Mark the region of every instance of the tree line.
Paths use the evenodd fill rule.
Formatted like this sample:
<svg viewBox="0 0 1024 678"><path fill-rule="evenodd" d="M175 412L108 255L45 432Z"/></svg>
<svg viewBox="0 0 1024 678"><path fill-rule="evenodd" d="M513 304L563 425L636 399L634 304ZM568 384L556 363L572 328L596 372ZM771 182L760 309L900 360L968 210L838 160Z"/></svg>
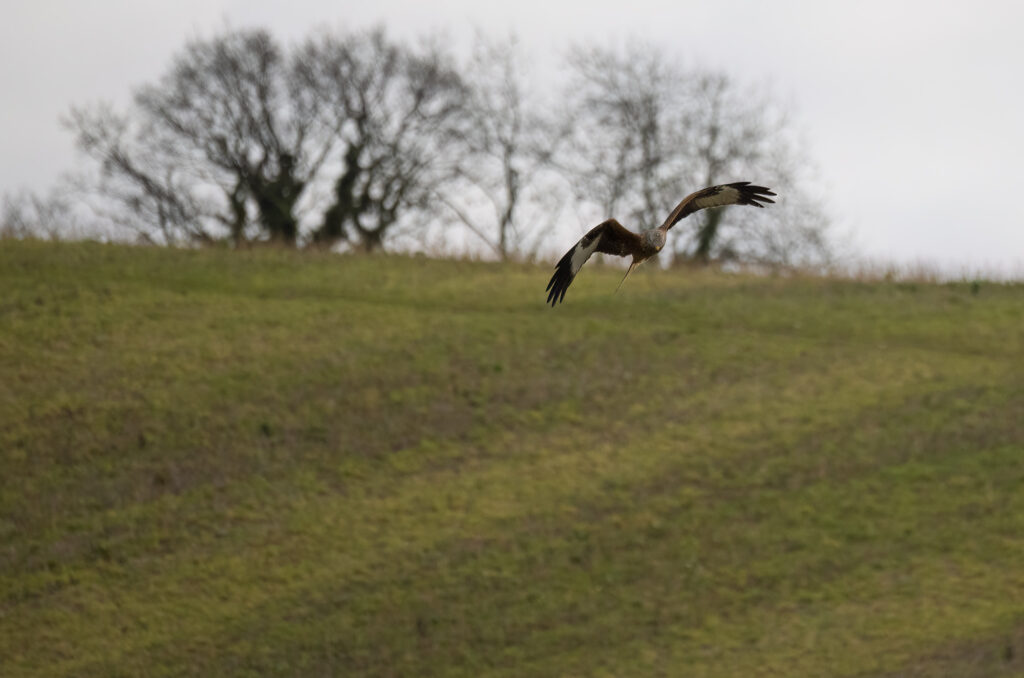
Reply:
<svg viewBox="0 0 1024 678"><path fill-rule="evenodd" d="M314 33L298 44L283 46L267 29L229 30L184 44L160 79L137 88L124 111L105 103L73 107L64 122L95 167L79 187L104 218L148 241L171 244L227 242L238 247L265 241L291 247L343 248L371 252L412 237L456 239L501 258L537 253L566 221L585 227L611 215L636 228L656 226L685 193L710 184L745 179L772 186L780 195L779 208L751 215L749 210L703 211L675 247L678 260L739 260L786 264L824 261L831 255L822 205L802 188L804 162L790 118L768 91L711 69L684 68L655 46L578 46L569 50L559 77L538 78L517 41L478 38L470 56L459 58L437 38L407 44L377 30ZM41 200L8 200L3 218L6 225L30 223L32 210L45 211Z"/></svg>

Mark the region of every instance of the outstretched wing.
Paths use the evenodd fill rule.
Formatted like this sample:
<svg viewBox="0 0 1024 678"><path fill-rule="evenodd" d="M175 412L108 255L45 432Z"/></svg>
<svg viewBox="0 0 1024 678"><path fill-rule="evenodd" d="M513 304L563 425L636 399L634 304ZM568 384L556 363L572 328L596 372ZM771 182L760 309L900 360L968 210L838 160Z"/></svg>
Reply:
<svg viewBox="0 0 1024 678"><path fill-rule="evenodd" d="M553 306L564 299L566 291L578 272L594 252L623 256L632 255L640 250L640 236L630 231L613 219L608 219L592 229L577 242L557 263L555 272L547 286L548 295L547 302Z"/></svg>
<svg viewBox="0 0 1024 678"><path fill-rule="evenodd" d="M680 220L692 213L702 209L736 204L763 207L763 203L775 203L768 197L777 195L766 187L758 186L751 186L749 182L736 182L734 183L712 186L695 192L683 199L667 218L661 228L666 231Z"/></svg>

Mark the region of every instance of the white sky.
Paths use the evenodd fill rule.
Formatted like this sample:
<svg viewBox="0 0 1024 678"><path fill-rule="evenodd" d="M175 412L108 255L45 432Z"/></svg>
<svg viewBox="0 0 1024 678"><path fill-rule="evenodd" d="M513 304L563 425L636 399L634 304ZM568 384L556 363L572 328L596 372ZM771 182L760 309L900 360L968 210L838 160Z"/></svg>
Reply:
<svg viewBox="0 0 1024 678"><path fill-rule="evenodd" d="M502 35L514 30L541 63L554 62L568 44L636 39L658 45L692 63L724 70L741 82L769 81L780 99L794 103L797 127L804 131L830 211L868 256L889 261L938 263L950 268L982 268L1024 275L1024 201L1017 194L1024 182L1024 1L871 0L852 3L776 0L772 2L653 0L488 3L477 0L288 0L178 0L174 3L137 0L4 0L0 34L0 192L28 188L45 192L61 173L77 166L72 137L57 122L71 105L104 100L126 103L133 87L157 78L187 39L226 27L266 26L284 41L296 40L320 26L358 28L382 21L397 37L412 37L436 29L466 42L476 28Z"/></svg>

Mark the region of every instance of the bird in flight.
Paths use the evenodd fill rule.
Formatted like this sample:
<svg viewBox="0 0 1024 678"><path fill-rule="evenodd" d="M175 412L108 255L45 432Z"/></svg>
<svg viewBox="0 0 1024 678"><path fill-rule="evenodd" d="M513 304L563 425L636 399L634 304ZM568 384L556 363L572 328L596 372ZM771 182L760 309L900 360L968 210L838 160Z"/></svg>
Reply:
<svg viewBox="0 0 1024 678"><path fill-rule="evenodd" d="M668 230L679 221L690 214L703 209L736 204L764 207L763 203L775 203L770 197L777 195L766 187L750 185L750 182L737 182L708 187L695 192L683 199L669 215L663 224L659 227L635 233L627 229L614 219L609 219L596 226L581 238L557 263L555 272L547 286L548 295L547 302L553 306L563 300L566 292L576 275L589 258L596 252L619 256L632 256L632 261L619 286L623 283L634 267L660 252L666 242Z"/></svg>

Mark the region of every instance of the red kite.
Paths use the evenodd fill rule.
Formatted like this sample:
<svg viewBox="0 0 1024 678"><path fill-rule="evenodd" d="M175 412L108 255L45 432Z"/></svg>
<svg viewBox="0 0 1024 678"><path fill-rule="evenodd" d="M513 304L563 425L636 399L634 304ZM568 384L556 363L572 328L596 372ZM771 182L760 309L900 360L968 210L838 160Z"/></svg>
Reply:
<svg viewBox="0 0 1024 678"><path fill-rule="evenodd" d="M751 186L749 182L736 182L705 188L693 193L682 200L660 227L635 233L627 229L614 219L609 219L596 226L580 239L557 263L555 272L545 290L549 292L547 302L553 306L564 299L565 293L578 272L594 252L620 256L632 256L632 261L622 281L627 277L634 267L658 253L666 243L667 232L673 225L693 212L703 209L736 204L764 207L763 203L775 203L770 197L777 195L766 187Z"/></svg>

